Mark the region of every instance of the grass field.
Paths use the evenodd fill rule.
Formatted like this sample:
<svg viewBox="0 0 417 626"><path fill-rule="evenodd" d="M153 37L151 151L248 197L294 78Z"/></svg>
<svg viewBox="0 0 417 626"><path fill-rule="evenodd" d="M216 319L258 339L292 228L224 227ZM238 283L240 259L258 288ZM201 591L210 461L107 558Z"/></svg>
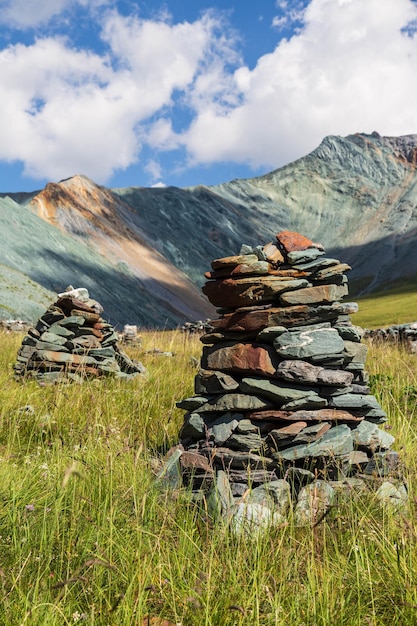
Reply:
<svg viewBox="0 0 417 626"><path fill-rule="evenodd" d="M22 336L0 334L0 625L63 626L68 624L142 626L273 626L400 626L417 624L417 520L416 516L417 440L417 358L394 348L371 346L367 367L371 374L372 390L389 415L389 427L401 455L410 492L409 508L401 513L381 508L369 495L336 508L314 529L293 527L292 521L252 540L235 536L191 503L186 491L165 491L154 481L160 457L176 440L183 415L174 402L192 393L195 370L191 357L199 358L202 346L197 338L176 332L145 333L142 348L129 353L148 367L148 379L125 382L107 379L78 385L43 387L34 382L23 385L12 380L12 368ZM154 347L175 352L173 358L144 353Z"/></svg>
<svg viewBox="0 0 417 626"><path fill-rule="evenodd" d="M365 328L374 328L417 321L417 284L415 280L411 280L402 282L394 288L374 293L369 297L351 298L359 303L359 311L353 318L353 322Z"/></svg>

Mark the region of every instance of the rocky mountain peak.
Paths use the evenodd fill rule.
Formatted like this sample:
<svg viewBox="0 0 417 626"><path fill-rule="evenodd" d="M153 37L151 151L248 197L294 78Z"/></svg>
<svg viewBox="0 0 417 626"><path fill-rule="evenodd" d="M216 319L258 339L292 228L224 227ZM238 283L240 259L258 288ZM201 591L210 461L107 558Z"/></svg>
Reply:
<svg viewBox="0 0 417 626"><path fill-rule="evenodd" d="M263 176L237 180L210 187L200 185L190 188L141 188L109 189L80 174L47 186L39 193L0 195L0 204L8 209L0 213L0 230L6 234L2 251L10 270L18 270L48 290L62 290L69 283L85 284L93 295L108 290L100 298L119 322L156 326L165 318L170 324L209 317L212 309L199 291L210 259L224 257L228 250L239 254L242 244L253 246L256 241L268 241L275 232L286 230L300 232L323 244L328 252L352 266L353 294L368 291L417 275L417 258L415 251L417 232L417 134L386 138L374 132L324 138L320 145L305 157Z"/></svg>

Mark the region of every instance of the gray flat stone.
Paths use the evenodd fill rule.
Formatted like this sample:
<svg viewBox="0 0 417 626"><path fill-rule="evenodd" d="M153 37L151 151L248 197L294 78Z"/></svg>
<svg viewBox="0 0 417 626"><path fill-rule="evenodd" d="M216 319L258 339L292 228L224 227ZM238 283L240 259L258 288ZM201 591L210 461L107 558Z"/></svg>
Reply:
<svg viewBox="0 0 417 626"><path fill-rule="evenodd" d="M364 473L368 475L373 475L383 477L394 474L398 471L399 465L399 456L397 452L389 450L390 451L376 452L364 469Z"/></svg>
<svg viewBox="0 0 417 626"><path fill-rule="evenodd" d="M364 331L361 327L352 325L352 326L337 326L333 326L338 332L342 339L349 341L357 342L361 342L362 337L364 333Z"/></svg>
<svg viewBox="0 0 417 626"><path fill-rule="evenodd" d="M214 440L215 444L220 446L224 444L226 440L228 440L239 423L234 414L228 413L221 416L214 421L208 432Z"/></svg>
<svg viewBox="0 0 417 626"><path fill-rule="evenodd" d="M326 285L313 286L305 288L301 288L295 291L285 293L281 294L279 300L284 305L296 305L328 303L336 302L340 300L348 294L348 290L347 285L342 285L328 284Z"/></svg>
<svg viewBox="0 0 417 626"><path fill-rule="evenodd" d="M158 482L165 487L177 489L182 486L182 475L179 460L182 454L182 449L177 449L166 459L164 460L163 465L156 478Z"/></svg>
<svg viewBox="0 0 417 626"><path fill-rule="evenodd" d="M210 457L210 459L216 466L220 465L228 469L245 469L249 468L256 469L268 469L273 465L273 461L270 458L249 452L235 451L225 447L218 447L205 450L204 447L200 452Z"/></svg>
<svg viewBox="0 0 417 626"><path fill-rule="evenodd" d="M342 386L348 387L353 379L353 373L342 370L327 369L298 359L296 360L285 360L280 363L277 368L277 376L281 377L288 381L293 381L304 384L317 385Z"/></svg>
<svg viewBox="0 0 417 626"><path fill-rule="evenodd" d="M381 484L376 493L376 497L383 505L387 505L396 509L401 509L405 508L408 502L408 493L405 485L400 483L396 485L388 481L386 481Z"/></svg>
<svg viewBox="0 0 417 626"><path fill-rule="evenodd" d="M313 526L318 523L331 507L335 499L335 491L327 481L317 480L302 488L299 494L294 513L295 523L298 526Z"/></svg>
<svg viewBox="0 0 417 626"><path fill-rule="evenodd" d="M217 518L222 517L226 519L230 517L232 507L234 500L230 485L226 472L221 470L217 471L215 481L207 499L207 503L208 509L213 518Z"/></svg>
<svg viewBox="0 0 417 626"><path fill-rule="evenodd" d="M256 341L260 343L266 343L272 345L275 338L288 330L285 326L271 326L262 330L256 337Z"/></svg>
<svg viewBox="0 0 417 626"><path fill-rule="evenodd" d="M292 251L287 254L287 260L289 264L293 265L299 263L308 263L315 260L319 257L323 256L325 254L323 250L320 250L316 248L308 248L301 251L295 250L297 251Z"/></svg>
<svg viewBox="0 0 417 626"><path fill-rule="evenodd" d="M216 412L239 411L247 411L265 408L270 408L273 406L271 402L255 395L250 395L242 393L229 393L217 397L194 409L195 412Z"/></svg>
<svg viewBox="0 0 417 626"><path fill-rule="evenodd" d="M327 401L325 398L318 396L315 392L311 392L302 398L298 398L285 403L281 407L282 410L288 411L309 410L313 410L323 408L327 406Z"/></svg>
<svg viewBox="0 0 417 626"><path fill-rule="evenodd" d="M257 453L261 451L264 445L264 440L259 434L255 433L242 434L234 432L229 438L226 442L226 446L234 450L238 450Z"/></svg>
<svg viewBox="0 0 417 626"><path fill-rule="evenodd" d="M201 369L195 377L195 393L199 395L207 393L212 394L224 393L226 391L233 391L239 388L239 383L231 376L225 372L214 370L207 370Z"/></svg>
<svg viewBox="0 0 417 626"><path fill-rule="evenodd" d="M307 444L311 443L315 441L322 436L331 428L331 424L327 422L320 422L322 423L315 424L311 426L307 426L298 433L295 437L293 441L296 445L303 444Z"/></svg>
<svg viewBox="0 0 417 626"><path fill-rule="evenodd" d="M291 488L289 483L283 479L278 479L263 484L250 491L248 496L247 501L251 503L255 503L273 507L274 511L279 512L283 517L283 521L285 521L291 505Z"/></svg>
<svg viewBox="0 0 417 626"><path fill-rule="evenodd" d="M365 344L352 341L344 340L344 349L343 354L345 363L359 363L364 364L366 360L367 352L367 347Z"/></svg>
<svg viewBox="0 0 417 626"><path fill-rule="evenodd" d="M372 452L381 449L389 449L396 439L390 434L382 430L375 424L364 419L352 432L353 441L356 446L369 448Z"/></svg>
<svg viewBox="0 0 417 626"><path fill-rule="evenodd" d="M236 429L236 433L237 432L241 434L257 433L259 432L259 428L248 419L239 419Z"/></svg>
<svg viewBox="0 0 417 626"><path fill-rule="evenodd" d="M240 502L232 511L232 516L230 522L230 527L232 532L237 535L243 535L248 539L255 539L260 534L275 526L282 524L286 520L279 512L267 506L255 503Z"/></svg>
<svg viewBox="0 0 417 626"><path fill-rule="evenodd" d="M210 397L204 396L194 396L189 398L186 398L176 403L176 407L187 411L192 411L199 408L207 403Z"/></svg>
<svg viewBox="0 0 417 626"><path fill-rule="evenodd" d="M206 425L204 420L200 414L196 413L192 413L187 416L186 417L183 425L180 431L179 436L180 439L183 440L187 439L198 440L204 437L206 429Z"/></svg>

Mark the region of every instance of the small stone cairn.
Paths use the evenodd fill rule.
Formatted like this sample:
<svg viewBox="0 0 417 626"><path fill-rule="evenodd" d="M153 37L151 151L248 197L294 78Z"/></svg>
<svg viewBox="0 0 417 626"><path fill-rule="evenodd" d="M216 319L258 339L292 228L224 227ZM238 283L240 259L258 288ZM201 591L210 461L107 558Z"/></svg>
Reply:
<svg viewBox="0 0 417 626"><path fill-rule="evenodd" d="M357 311L357 303L342 303L348 293L346 273L351 267L326 256L322 246L297 233L283 230L276 237L276 241L254 248L244 245L239 255L214 260L203 291L221 315L211 322L212 330L201 337L203 348L200 371L195 378L195 395L176 404L187 412L179 435L180 445L170 452L168 464L163 471L172 473L175 463L183 482L191 487L196 499L207 496L215 511L229 520L236 531L250 523L257 527L285 522L291 507L298 525L317 523L339 495L371 488L389 502L404 503L407 494L399 476L398 454L390 449L395 439L379 427L386 419L386 414L370 391L364 366L367 348L361 341L362 329L352 324L349 315Z"/></svg>
<svg viewBox="0 0 417 626"><path fill-rule="evenodd" d="M15 379L34 378L41 382L50 383L72 380L80 382L86 377L93 378L108 375L126 378L132 378L146 371L141 363L132 360L118 347L118 336L111 325L102 318L103 307L95 300L91 299L86 288L73 289L71 285L65 292L58 294L58 298L41 317L34 328L30 328L19 349L14 369Z"/></svg>

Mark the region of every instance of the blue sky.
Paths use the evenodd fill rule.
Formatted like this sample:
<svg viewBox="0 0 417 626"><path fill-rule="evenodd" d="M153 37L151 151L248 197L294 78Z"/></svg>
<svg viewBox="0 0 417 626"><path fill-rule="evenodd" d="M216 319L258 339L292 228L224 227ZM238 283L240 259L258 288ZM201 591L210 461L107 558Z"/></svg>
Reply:
<svg viewBox="0 0 417 626"><path fill-rule="evenodd" d="M0 0L0 192L27 191L41 188L48 182L82 174L110 187L213 184L266 173L311 152L326 135L376 131L384 135L417 134L417 2L411 0L191 0Z"/></svg>

